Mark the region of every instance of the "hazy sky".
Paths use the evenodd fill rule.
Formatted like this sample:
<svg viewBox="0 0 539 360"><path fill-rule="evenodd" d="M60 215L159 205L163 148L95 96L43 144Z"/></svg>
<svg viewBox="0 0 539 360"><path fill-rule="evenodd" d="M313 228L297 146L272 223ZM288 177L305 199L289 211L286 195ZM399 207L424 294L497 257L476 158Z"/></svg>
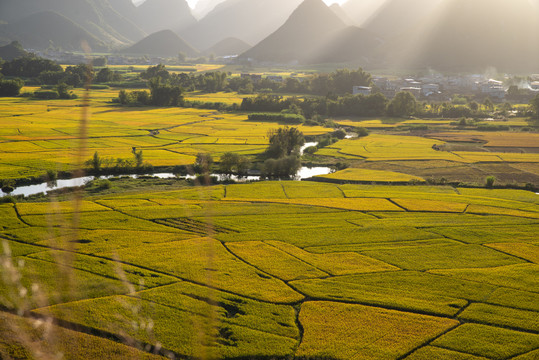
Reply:
<svg viewBox="0 0 539 360"><path fill-rule="evenodd" d="M346 2L346 0L324 0L324 2L325 2L329 5L334 4L332 3L337 3L342 4ZM187 0L187 1L191 7L191 8L195 8L194 7L198 1L199 0ZM135 2L137 2L136 0Z"/></svg>

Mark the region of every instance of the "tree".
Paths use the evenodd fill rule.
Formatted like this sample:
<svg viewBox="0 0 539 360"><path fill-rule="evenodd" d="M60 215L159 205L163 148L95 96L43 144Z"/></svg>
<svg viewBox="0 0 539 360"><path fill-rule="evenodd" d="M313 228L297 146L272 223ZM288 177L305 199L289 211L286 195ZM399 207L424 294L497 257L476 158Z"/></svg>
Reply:
<svg viewBox="0 0 539 360"><path fill-rule="evenodd" d="M227 175L231 175L235 173L241 176L246 175L250 165L248 158L232 152L227 152L222 155L220 159L220 165L219 163L220 170L223 174Z"/></svg>
<svg viewBox="0 0 539 360"><path fill-rule="evenodd" d="M493 111L494 109L494 104L491 99L487 97L484 101L483 104L488 111Z"/></svg>
<svg viewBox="0 0 539 360"><path fill-rule="evenodd" d="M168 83L163 84L160 77L155 77L150 80L149 84L151 95L151 100L153 105L158 106L180 106L183 102L183 89L179 86L173 86Z"/></svg>
<svg viewBox="0 0 539 360"><path fill-rule="evenodd" d="M402 117L406 117L410 116L414 114L417 106L417 102L416 99L412 93L405 91L397 93L395 97L389 104L387 109L387 113L389 116Z"/></svg>
<svg viewBox="0 0 539 360"><path fill-rule="evenodd" d="M208 174L210 171L213 164L213 159L211 155L212 154L204 153L198 153L195 160L194 169L197 174Z"/></svg>
<svg viewBox="0 0 539 360"><path fill-rule="evenodd" d="M496 178L494 176L490 176L486 178L486 184L485 186L490 189L491 188L493 188Z"/></svg>
<svg viewBox="0 0 539 360"><path fill-rule="evenodd" d="M23 81L19 79L15 79L13 80L0 80L0 97L14 97L19 95L21 90L24 85Z"/></svg>
<svg viewBox="0 0 539 360"><path fill-rule="evenodd" d="M181 52L179 53L178 54L178 60L180 63L184 63L186 61L187 57L185 53Z"/></svg>
<svg viewBox="0 0 539 360"><path fill-rule="evenodd" d="M133 148L133 152L135 161L136 167L140 169L143 165L143 154L142 150L138 151L136 151L136 148Z"/></svg>
<svg viewBox="0 0 539 360"><path fill-rule="evenodd" d="M535 112L534 116L536 121L539 121L539 95L538 95L533 98L530 103L533 111Z"/></svg>
<svg viewBox="0 0 539 360"><path fill-rule="evenodd" d="M151 67L150 67L144 72L139 75L143 79L149 80L156 77L160 77L160 78L165 80L169 79L171 75L170 74L169 72L163 64L158 64L158 65Z"/></svg>
<svg viewBox="0 0 539 360"><path fill-rule="evenodd" d="M97 174L100 173L101 170L102 160L99 155L97 151L96 151L91 159L87 161L87 165L89 165L93 171L93 172Z"/></svg>
<svg viewBox="0 0 539 360"><path fill-rule="evenodd" d="M71 93L69 91L69 87L67 84L63 83L59 83L56 87L56 91L58 92L60 100L61 99L70 99L73 97Z"/></svg>
<svg viewBox="0 0 539 360"><path fill-rule="evenodd" d="M305 142L303 134L295 127L289 128L288 126L283 128L268 130L268 136L270 144L266 152L268 157L276 159L282 158L294 154L297 156L299 153L299 148L304 145Z"/></svg>

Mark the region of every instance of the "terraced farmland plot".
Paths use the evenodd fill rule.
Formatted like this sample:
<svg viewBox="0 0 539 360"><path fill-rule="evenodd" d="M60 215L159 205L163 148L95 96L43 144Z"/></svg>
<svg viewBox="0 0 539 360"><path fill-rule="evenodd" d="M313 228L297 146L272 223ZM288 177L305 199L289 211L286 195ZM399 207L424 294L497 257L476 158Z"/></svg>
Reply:
<svg viewBox="0 0 539 360"><path fill-rule="evenodd" d="M129 337L136 346L156 345L180 358L205 354L211 358L298 357L329 357L333 359L504 359L515 356L533 358L537 347L539 289L536 258L538 220L528 214L537 214L535 194L516 191L475 191L448 187L348 185L294 182L264 182L251 184L193 187L171 191L122 193L88 198L83 202L79 229L73 228L73 207L68 202L3 204L0 233L2 274L0 281L0 303L4 307L62 320L61 325L77 324L97 335L112 334ZM481 215L463 211L467 205L484 206Z"/></svg>

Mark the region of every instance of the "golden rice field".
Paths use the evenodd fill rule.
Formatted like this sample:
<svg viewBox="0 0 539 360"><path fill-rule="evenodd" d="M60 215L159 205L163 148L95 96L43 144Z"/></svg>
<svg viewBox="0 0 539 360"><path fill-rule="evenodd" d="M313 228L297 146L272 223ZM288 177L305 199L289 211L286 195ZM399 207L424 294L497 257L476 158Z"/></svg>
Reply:
<svg viewBox="0 0 539 360"><path fill-rule="evenodd" d="M84 158L88 159L97 151L102 158L118 159L131 159L133 147L143 151L145 161L154 166L192 165L198 152L210 153L217 158L224 153L230 151L249 156L262 153L268 145L267 132L278 124L249 122L244 114L223 114L216 111L181 108L118 107L109 101L118 94L116 90L97 90L91 92L91 106L87 132L88 136ZM0 103L0 178L22 178L43 176L47 170L70 171L74 169L79 147L81 146L80 136L81 100L64 100L38 101L25 98L1 98ZM212 94L211 97L194 94L194 98L202 96L204 101L220 101L233 102L239 100L235 94ZM327 133L328 129L320 127L299 127L305 135L315 135ZM32 91L31 87L22 91Z"/></svg>
<svg viewBox="0 0 539 360"><path fill-rule="evenodd" d="M538 323L539 195L521 190L496 190L455 188L447 186L343 185L309 182L277 181L153 191L142 190L84 197L76 214L73 202L29 202L0 205L0 236L1 246L0 311L0 354L18 358L64 355L68 358L122 358L206 358L210 359L269 358L378 359L534 359L539 347Z"/></svg>

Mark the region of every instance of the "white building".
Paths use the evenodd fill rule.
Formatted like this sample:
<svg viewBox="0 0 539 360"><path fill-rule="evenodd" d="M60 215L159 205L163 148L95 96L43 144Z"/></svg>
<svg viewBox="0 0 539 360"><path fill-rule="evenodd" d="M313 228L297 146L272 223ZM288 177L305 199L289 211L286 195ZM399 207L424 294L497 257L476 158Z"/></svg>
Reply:
<svg viewBox="0 0 539 360"><path fill-rule="evenodd" d="M494 80L493 79L489 79L489 80L480 84L480 90L482 94L493 98L500 99L500 100L505 98L505 90L503 86L503 82Z"/></svg>
<svg viewBox="0 0 539 360"><path fill-rule="evenodd" d="M366 96L371 95L372 91L372 89L371 87L359 86L354 86L353 89L353 95L364 95Z"/></svg>
<svg viewBox="0 0 539 360"><path fill-rule="evenodd" d="M438 84L422 84L421 87L421 94L426 97L440 93L440 85Z"/></svg>

